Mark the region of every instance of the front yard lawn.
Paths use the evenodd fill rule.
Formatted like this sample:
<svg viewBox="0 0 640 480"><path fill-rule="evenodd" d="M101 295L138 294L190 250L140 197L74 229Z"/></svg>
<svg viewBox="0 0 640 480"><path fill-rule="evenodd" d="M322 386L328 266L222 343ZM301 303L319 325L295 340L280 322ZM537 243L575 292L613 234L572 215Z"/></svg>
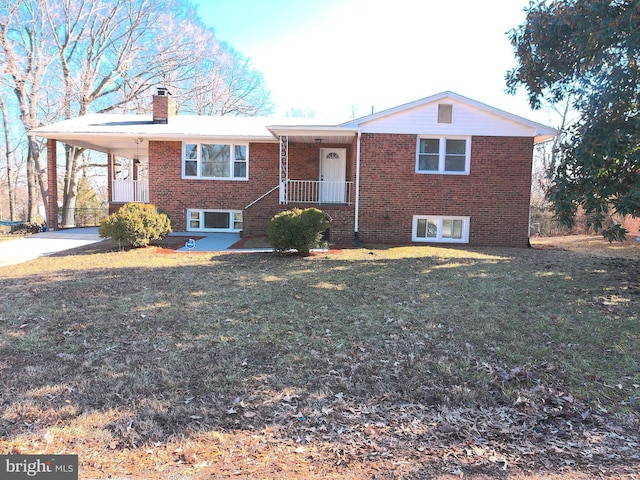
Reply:
<svg viewBox="0 0 640 480"><path fill-rule="evenodd" d="M81 478L251 478L324 479L515 478L530 479L635 478L640 468L640 250L633 243L624 248L584 239L537 241L534 249L362 248L300 258L269 253L213 254L168 253L157 248L102 252L96 247L0 269L0 453L78 453Z"/></svg>

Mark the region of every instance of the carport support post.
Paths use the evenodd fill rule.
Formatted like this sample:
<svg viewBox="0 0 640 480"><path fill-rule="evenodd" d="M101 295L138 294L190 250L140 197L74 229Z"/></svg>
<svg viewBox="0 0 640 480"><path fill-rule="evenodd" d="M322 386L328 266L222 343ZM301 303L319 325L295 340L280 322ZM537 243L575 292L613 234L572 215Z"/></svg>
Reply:
<svg viewBox="0 0 640 480"><path fill-rule="evenodd" d="M47 200L47 206L46 215L47 225L49 229L58 229L58 196L57 173L57 150L56 152L57 143L55 139L48 139L47 144L47 185L48 189Z"/></svg>

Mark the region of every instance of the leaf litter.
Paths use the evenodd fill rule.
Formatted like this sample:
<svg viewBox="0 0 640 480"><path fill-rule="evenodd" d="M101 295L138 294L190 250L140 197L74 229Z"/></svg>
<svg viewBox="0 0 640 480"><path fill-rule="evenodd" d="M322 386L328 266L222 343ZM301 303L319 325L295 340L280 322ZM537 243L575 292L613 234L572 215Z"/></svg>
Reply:
<svg viewBox="0 0 640 480"><path fill-rule="evenodd" d="M377 250L347 251L336 255L294 259L268 255L195 257L156 255L150 250L99 254L94 251L78 279L74 256L38 260L2 280L2 301L13 306L1 315L3 385L0 394L0 453L77 452L86 477L163 478L504 478L635 478L639 463L638 371L638 266L632 260L553 250Z"/></svg>

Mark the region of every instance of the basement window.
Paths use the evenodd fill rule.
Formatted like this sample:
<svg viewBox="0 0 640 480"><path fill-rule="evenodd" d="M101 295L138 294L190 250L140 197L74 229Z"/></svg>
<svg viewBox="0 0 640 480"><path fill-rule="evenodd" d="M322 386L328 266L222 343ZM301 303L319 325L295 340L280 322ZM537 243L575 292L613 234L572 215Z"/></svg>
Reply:
<svg viewBox="0 0 640 480"><path fill-rule="evenodd" d="M415 215L413 219L412 241L417 242L467 243L469 240L469 231L470 217L429 216Z"/></svg>
<svg viewBox="0 0 640 480"><path fill-rule="evenodd" d="M242 211L228 210L201 210L191 209L187 211L187 231L220 232L240 232L243 228L243 224Z"/></svg>

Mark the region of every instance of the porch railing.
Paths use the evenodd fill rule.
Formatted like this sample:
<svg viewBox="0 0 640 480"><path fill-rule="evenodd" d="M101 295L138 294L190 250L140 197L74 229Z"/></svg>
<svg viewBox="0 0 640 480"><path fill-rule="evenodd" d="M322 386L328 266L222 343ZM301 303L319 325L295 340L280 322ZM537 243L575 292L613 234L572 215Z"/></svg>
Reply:
<svg viewBox="0 0 640 480"><path fill-rule="evenodd" d="M112 202L140 202L149 203L149 189L147 181L137 180L138 181L130 180L113 180L112 185Z"/></svg>
<svg viewBox="0 0 640 480"><path fill-rule="evenodd" d="M288 180L285 187L286 191L283 199L281 194L281 203L304 203L327 204L338 204L351 205L351 193L353 182L325 181L299 180Z"/></svg>

